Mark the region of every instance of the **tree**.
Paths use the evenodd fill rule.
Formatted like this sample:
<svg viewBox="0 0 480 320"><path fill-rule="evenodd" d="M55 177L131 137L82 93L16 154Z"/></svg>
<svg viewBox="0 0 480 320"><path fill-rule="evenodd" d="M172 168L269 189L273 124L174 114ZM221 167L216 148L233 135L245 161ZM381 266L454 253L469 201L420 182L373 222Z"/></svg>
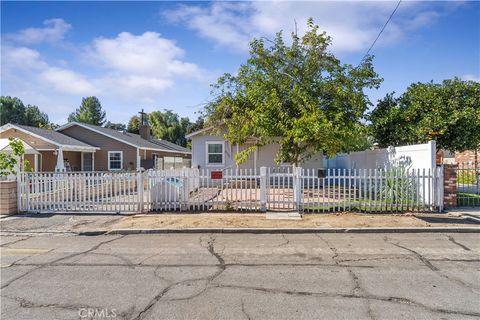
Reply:
<svg viewBox="0 0 480 320"><path fill-rule="evenodd" d="M94 96L89 96L91 97L82 98L82 102L79 108L77 108L75 112L70 114L68 118L69 122L73 121L85 123L94 125L101 126L105 123L106 119L106 113L102 109L100 101Z"/></svg>
<svg viewBox="0 0 480 320"><path fill-rule="evenodd" d="M108 120L104 127L107 128L113 129L119 131L127 130L126 129L126 125L121 123L113 123L109 121Z"/></svg>
<svg viewBox="0 0 480 320"><path fill-rule="evenodd" d="M205 125L205 121L204 117L200 116L201 117L198 117L196 121L192 123L191 121L189 125L187 128L187 134L203 129Z"/></svg>
<svg viewBox="0 0 480 320"><path fill-rule="evenodd" d="M139 134L139 130L140 120L138 116L132 116L129 121L127 125L127 131L131 133L138 134Z"/></svg>
<svg viewBox="0 0 480 320"><path fill-rule="evenodd" d="M20 161L25 152L24 146L21 140L14 138L9 138L9 145L12 150L11 153L4 152L0 152L0 177L5 176L12 174L16 174L16 166ZM27 170L29 166L28 160L24 160L24 170Z"/></svg>
<svg viewBox="0 0 480 320"><path fill-rule="evenodd" d="M0 121L1 125L8 123L12 123L37 127L43 127L49 125L49 120L47 114L41 111L37 106L33 105L29 105L25 106L19 98L6 96L0 96Z"/></svg>
<svg viewBox="0 0 480 320"><path fill-rule="evenodd" d="M148 118L150 123L153 134L155 138L166 140L171 142L182 146L186 146L187 142L185 136L187 132L188 127L190 126L190 122L188 118L181 118L175 113L170 110L164 110L164 112L159 111L155 111L149 114Z"/></svg>
<svg viewBox="0 0 480 320"><path fill-rule="evenodd" d="M25 115L25 107L22 101L16 97L4 96L0 96L0 121L1 125L8 123L23 124Z"/></svg>
<svg viewBox="0 0 480 320"><path fill-rule="evenodd" d="M342 64L328 49L332 40L309 19L306 32L301 38L292 32L292 45L286 45L280 31L273 41L262 39L254 39L250 44L250 57L245 64L241 65L236 76L225 74L219 78L213 89L218 98L206 107L205 114L209 125L222 126L226 131L225 138L231 143L244 143L248 138L257 137L257 144L236 156L236 162L246 161L248 155L260 146L274 142L280 143L280 150L276 157L277 162L301 163L321 150L328 155L354 150L358 130L364 130L361 121L370 102L364 92L364 88L377 88L382 81L373 69L371 56L367 56L358 67ZM269 41L270 46L266 46L265 41Z"/></svg>
<svg viewBox="0 0 480 320"><path fill-rule="evenodd" d="M426 83L416 83L409 86L404 94L394 99L393 94L389 94L377 104L376 108L370 113L371 131L376 141L383 147L390 145L396 146L407 144L425 143L430 140L436 140L438 148L453 151L462 151L480 148L480 83L472 81L465 81L455 78L437 84L432 82Z"/></svg>
<svg viewBox="0 0 480 320"><path fill-rule="evenodd" d="M24 124L26 125L38 127L44 127L49 125L49 119L47 114L41 111L40 110L37 106L33 105L28 105L25 109L24 120Z"/></svg>

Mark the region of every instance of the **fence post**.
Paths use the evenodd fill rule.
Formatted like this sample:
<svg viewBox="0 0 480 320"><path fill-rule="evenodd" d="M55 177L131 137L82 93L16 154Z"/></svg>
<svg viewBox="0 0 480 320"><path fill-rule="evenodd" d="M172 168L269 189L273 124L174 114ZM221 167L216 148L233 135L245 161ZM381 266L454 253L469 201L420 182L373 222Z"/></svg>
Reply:
<svg viewBox="0 0 480 320"><path fill-rule="evenodd" d="M437 198L438 206L438 210L439 212L443 212L444 206L444 182L443 184L444 178L443 176L444 172L444 166L442 165L436 168L437 172L436 184L437 184L438 191Z"/></svg>
<svg viewBox="0 0 480 320"><path fill-rule="evenodd" d="M302 168L300 167L294 167L293 185L294 193L294 197L295 207L299 212L301 209L301 199L302 179Z"/></svg>
<svg viewBox="0 0 480 320"><path fill-rule="evenodd" d="M260 170L260 211L265 212L267 211L267 168L265 167L261 167Z"/></svg>
<svg viewBox="0 0 480 320"><path fill-rule="evenodd" d="M182 168L183 184L183 207L181 204L181 210L189 210L189 205L190 185L190 169L188 168Z"/></svg>
<svg viewBox="0 0 480 320"><path fill-rule="evenodd" d="M144 211L144 197L143 193L144 189L143 180L143 171L141 170L137 170L137 185L138 205L139 205L138 210L141 213L145 212Z"/></svg>

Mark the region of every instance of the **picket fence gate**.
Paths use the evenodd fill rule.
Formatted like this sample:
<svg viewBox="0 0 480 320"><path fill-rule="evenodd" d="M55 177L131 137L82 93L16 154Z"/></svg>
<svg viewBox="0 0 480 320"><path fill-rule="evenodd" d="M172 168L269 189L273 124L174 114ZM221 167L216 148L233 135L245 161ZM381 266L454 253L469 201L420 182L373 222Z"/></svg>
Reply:
<svg viewBox="0 0 480 320"><path fill-rule="evenodd" d="M295 167L281 167L269 168L263 167L259 169L226 169L221 171L189 168L165 170L149 170L142 172L99 172L21 173L18 178L18 206L20 211L33 212L114 212L211 211L238 211L261 212L268 210L277 210L311 212L332 212L349 211L370 212L443 211L443 168L439 167L433 170L392 168L374 169L330 169L326 170Z"/></svg>

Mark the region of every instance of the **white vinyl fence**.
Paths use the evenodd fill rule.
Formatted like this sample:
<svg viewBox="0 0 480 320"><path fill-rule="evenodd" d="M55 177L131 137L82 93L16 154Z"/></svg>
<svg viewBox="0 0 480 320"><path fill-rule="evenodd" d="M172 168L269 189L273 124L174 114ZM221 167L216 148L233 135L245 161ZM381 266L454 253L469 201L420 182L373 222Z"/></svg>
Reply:
<svg viewBox="0 0 480 320"><path fill-rule="evenodd" d="M332 212L349 211L372 212L443 211L443 168L429 169L403 169L399 168L381 169L307 169L296 167L283 167L267 168L263 167L259 170L251 169L228 169L220 171L205 169L193 169L150 170L143 172L21 173L19 180L19 211L48 212L136 212L161 211L237 211L294 210L306 212Z"/></svg>

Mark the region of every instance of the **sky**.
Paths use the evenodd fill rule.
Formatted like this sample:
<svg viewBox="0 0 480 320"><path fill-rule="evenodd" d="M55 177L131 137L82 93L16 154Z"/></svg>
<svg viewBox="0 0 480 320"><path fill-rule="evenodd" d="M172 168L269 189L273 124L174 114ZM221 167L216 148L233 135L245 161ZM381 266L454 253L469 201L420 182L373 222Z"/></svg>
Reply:
<svg viewBox="0 0 480 320"><path fill-rule="evenodd" d="M143 109L147 112L168 109L194 120L203 107L210 99L210 85L225 72L234 73L248 57L248 42L255 37L271 37L281 29L287 37L297 27L297 33L303 34L309 16L334 39L330 49L342 62L357 65L371 45L397 4L397 1L341 2L318 1L300 2L279 1L231 2L154 2L122 2L106 1L84 2L15 2L1 1L1 94L20 98L26 104L36 105L49 116L51 123L66 124L68 115L80 105L82 97L94 95L100 99L109 121L126 123L131 116ZM456 76L466 80L480 81L480 2L467 1L463 2L403 1L373 49L375 69L384 80L379 89L366 91L373 104L392 90L400 95L411 83L432 81L439 82Z"/></svg>

